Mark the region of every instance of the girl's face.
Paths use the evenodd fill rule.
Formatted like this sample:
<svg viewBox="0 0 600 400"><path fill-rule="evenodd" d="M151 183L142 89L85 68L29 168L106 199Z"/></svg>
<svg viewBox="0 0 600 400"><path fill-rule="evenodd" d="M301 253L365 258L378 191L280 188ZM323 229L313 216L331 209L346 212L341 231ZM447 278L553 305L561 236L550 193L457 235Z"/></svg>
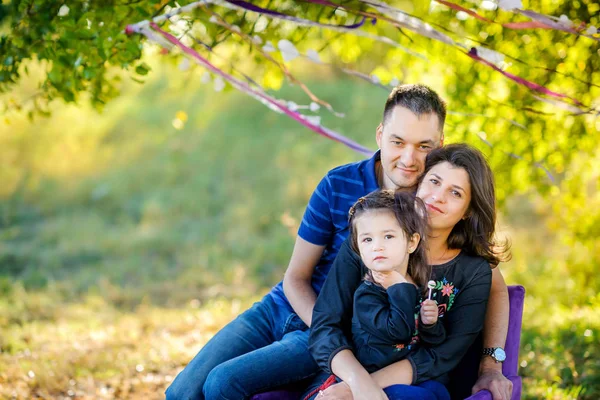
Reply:
<svg viewBox="0 0 600 400"><path fill-rule="evenodd" d="M375 210L365 212L356 218L354 222L357 234L357 242L360 254L364 264L371 270L381 272L397 271L403 274L406 274L409 256L416 248L419 242L420 238L418 234L414 234L412 238L408 239L405 233L400 226L393 212L389 210Z"/></svg>
<svg viewBox="0 0 600 400"><path fill-rule="evenodd" d="M462 219L468 215L468 211L471 199L471 190L469 177L465 169L453 166L447 162L443 162L431 168L426 174L417 191L417 196L423 200L427 208L429 227L432 230L450 230Z"/></svg>

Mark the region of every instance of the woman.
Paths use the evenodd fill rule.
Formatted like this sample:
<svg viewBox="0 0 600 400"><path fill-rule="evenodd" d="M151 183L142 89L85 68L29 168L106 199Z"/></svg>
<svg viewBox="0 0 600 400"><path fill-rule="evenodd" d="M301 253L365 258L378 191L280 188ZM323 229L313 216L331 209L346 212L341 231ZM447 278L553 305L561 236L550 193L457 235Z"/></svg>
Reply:
<svg viewBox="0 0 600 400"><path fill-rule="evenodd" d="M407 398L433 399L448 398L448 393L442 385L448 382L447 375L455 367L482 331L491 282L491 271L501 260L504 249L499 252L494 241L495 219L495 195L493 175L482 154L477 150L465 144L455 144L436 149L428 155L424 172L418 187L417 196L423 200L427 208L429 229L427 256L432 268L432 278L436 283L434 298L438 303L440 320L446 328L447 338L441 345L429 347L423 345L403 360L370 374L358 363L352 351L350 331L353 295L367 270L347 241L341 248L315 305L309 343L311 353L325 374L312 387L318 387L329 374L334 374L342 381L318 393L317 399L340 398L368 399ZM425 382L424 387L412 387L403 385L418 385Z"/></svg>

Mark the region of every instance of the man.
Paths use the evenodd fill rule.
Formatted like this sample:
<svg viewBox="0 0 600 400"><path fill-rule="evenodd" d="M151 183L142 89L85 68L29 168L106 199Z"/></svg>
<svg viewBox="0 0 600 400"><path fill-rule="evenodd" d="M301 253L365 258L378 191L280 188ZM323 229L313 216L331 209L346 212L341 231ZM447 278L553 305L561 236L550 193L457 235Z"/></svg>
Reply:
<svg viewBox="0 0 600 400"><path fill-rule="evenodd" d="M308 350L308 332L316 299L336 255L348 235L347 216L350 206L359 198L378 188L414 190L419 175L424 171L425 158L430 151L443 144L443 129L446 113L445 104L434 91L422 85L403 85L394 89L386 102L383 119L376 132L376 140L380 150L368 160L335 168L325 176L312 195L300 227L289 265L282 282L258 303L222 329L198 354L180 374L166 392L168 399L195 398L245 398L254 393L310 377L317 372L317 367ZM509 309L507 289L500 272L495 268L485 328L484 342L485 348L501 348L505 342ZM509 399L512 384L501 373L501 364L487 355L481 359L479 379L473 390L489 389L496 400Z"/></svg>

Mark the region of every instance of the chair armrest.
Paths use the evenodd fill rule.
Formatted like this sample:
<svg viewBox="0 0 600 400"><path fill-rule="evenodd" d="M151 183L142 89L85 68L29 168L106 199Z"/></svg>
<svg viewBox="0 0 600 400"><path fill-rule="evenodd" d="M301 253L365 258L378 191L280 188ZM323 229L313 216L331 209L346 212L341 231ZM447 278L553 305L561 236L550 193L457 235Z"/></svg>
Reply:
<svg viewBox="0 0 600 400"><path fill-rule="evenodd" d="M525 294L525 287L518 285L512 285L508 287L510 306L509 326L508 327L506 342L504 348L507 356L502 368L504 376L514 376L518 375L519 352L520 346L522 322L523 310Z"/></svg>
<svg viewBox="0 0 600 400"><path fill-rule="evenodd" d="M491 394L488 390L482 390L464 400L493 400L493 398Z"/></svg>

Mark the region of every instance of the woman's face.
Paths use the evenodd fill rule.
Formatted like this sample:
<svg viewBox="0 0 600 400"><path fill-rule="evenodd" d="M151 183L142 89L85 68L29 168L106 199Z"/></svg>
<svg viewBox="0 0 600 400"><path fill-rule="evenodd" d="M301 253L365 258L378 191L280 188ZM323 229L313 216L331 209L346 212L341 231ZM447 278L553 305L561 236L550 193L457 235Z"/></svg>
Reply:
<svg viewBox="0 0 600 400"><path fill-rule="evenodd" d="M466 216L470 205L471 197L471 190L469 177L465 169L459 167L455 167L447 162L442 162L431 168L426 174L417 191L417 196L423 200L427 207L429 228L433 230L441 230L452 229L460 220Z"/></svg>

